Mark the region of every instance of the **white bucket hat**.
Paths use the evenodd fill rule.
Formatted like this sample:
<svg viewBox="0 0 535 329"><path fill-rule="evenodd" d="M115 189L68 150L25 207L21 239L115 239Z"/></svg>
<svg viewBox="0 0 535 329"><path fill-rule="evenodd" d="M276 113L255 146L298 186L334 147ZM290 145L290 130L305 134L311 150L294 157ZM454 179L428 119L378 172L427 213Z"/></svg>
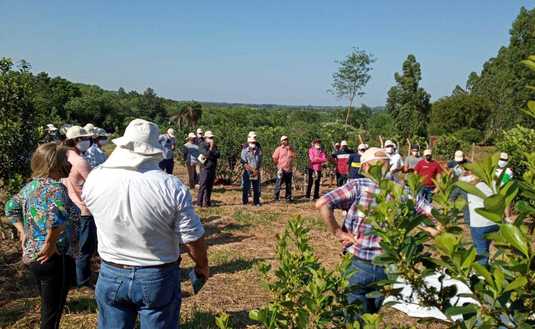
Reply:
<svg viewBox="0 0 535 329"><path fill-rule="evenodd" d="M207 130L204 136L210 138L212 138L216 136L212 133L213 132L209 130L208 132Z"/></svg>
<svg viewBox="0 0 535 329"><path fill-rule="evenodd" d="M175 130L173 128L169 128L167 131L167 134L171 136L171 137L175 137Z"/></svg>
<svg viewBox="0 0 535 329"><path fill-rule="evenodd" d="M96 136L96 131L97 127L91 123L87 123L83 128L85 131L93 136Z"/></svg>
<svg viewBox="0 0 535 329"><path fill-rule="evenodd" d="M112 140L113 143L136 154L149 155L162 154L161 144L157 141L160 135L158 126L151 122L141 119L135 119L130 122L125 131L123 136Z"/></svg>
<svg viewBox="0 0 535 329"><path fill-rule="evenodd" d="M47 130L50 131L57 131L58 129L52 124L47 124L46 127L47 125Z"/></svg>
<svg viewBox="0 0 535 329"><path fill-rule="evenodd" d="M92 133L87 132L85 129L79 126L73 126L69 128L68 128L66 132L66 139L69 140L84 137L91 137L92 135Z"/></svg>

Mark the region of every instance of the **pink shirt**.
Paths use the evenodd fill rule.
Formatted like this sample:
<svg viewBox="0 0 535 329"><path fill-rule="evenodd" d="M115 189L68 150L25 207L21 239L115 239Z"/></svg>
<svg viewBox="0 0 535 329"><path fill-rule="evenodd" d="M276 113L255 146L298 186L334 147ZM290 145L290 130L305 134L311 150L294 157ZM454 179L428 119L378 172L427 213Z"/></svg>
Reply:
<svg viewBox="0 0 535 329"><path fill-rule="evenodd" d="M69 197L79 208L82 216L89 215L91 214L81 198L82 187L85 182L90 171L90 167L87 161L73 150L69 150L67 153L68 160L72 167L70 173L68 177L62 180L63 184L67 187Z"/></svg>
<svg viewBox="0 0 535 329"><path fill-rule="evenodd" d="M295 152L291 146L287 146L279 145L275 150L272 156L274 162L279 170L282 170L286 172L291 172L293 165L293 161L295 157Z"/></svg>
<svg viewBox="0 0 535 329"><path fill-rule="evenodd" d="M327 163L327 158L325 152L321 149L316 149L315 147L311 147L308 151L309 159L309 168L315 171L320 171L323 164Z"/></svg>

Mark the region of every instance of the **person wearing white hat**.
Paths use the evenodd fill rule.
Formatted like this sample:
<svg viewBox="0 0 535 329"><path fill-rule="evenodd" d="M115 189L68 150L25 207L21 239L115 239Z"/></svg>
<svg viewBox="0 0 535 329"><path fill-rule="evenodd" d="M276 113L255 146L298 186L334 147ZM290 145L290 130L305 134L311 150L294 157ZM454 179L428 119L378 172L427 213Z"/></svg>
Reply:
<svg viewBox="0 0 535 329"><path fill-rule="evenodd" d="M243 169L242 180L243 184L242 195L242 201L243 205L247 205L249 196L249 192L252 185L253 195L253 202L256 207L260 206L261 182L260 172L262 163L262 154L261 150L257 148L256 141L256 137L249 134L247 147L242 149L240 159Z"/></svg>
<svg viewBox="0 0 535 329"><path fill-rule="evenodd" d="M349 170L348 175L348 179L351 179L362 178L363 176L360 171L361 167L361 158L365 151L369 148L367 144L362 143L358 145L357 152L354 152L350 154L348 161Z"/></svg>
<svg viewBox="0 0 535 329"><path fill-rule="evenodd" d="M352 261L349 270L354 273L349 279L349 285L359 288L351 291L347 297L348 303L360 303L363 313L375 313L379 311L383 301L383 297L370 297L370 293L379 289L378 282L387 278L384 267L373 264L374 257L382 255L381 238L373 233L373 227L367 216L368 210L378 206L374 196L379 193L379 185L373 180L367 177L348 180L346 184L324 195L316 202L316 206L329 231L341 242L345 253L352 255ZM362 172L367 173L372 166L381 166L385 175L389 168L389 158L384 149L372 147L366 150L360 158ZM430 215L432 206L422 198L418 198L416 204L417 211ZM335 208L347 212L341 228L337 221L334 214ZM431 232L436 233L430 229L427 229Z"/></svg>
<svg viewBox="0 0 535 329"><path fill-rule="evenodd" d="M103 151L102 147L108 143L108 137L111 135L104 130L105 129L95 127L93 130L94 133L93 142L87 151L84 156L88 162L91 168L94 168L106 161L107 157L106 153Z"/></svg>
<svg viewBox="0 0 535 329"><path fill-rule="evenodd" d="M90 139L92 135L79 126L72 126L66 132L66 139L64 144L70 148L67 154L71 168L69 176L61 181L67 187L68 193L70 198L80 210L79 233L78 237L80 249L79 255L76 259L76 274L78 286L94 286L90 283L91 273L91 259L96 252L97 240L96 228L93 217L82 198L82 188L87 179L91 169L90 165L82 155L90 147Z"/></svg>
<svg viewBox="0 0 535 329"><path fill-rule="evenodd" d="M161 169L165 171L168 174L173 174L174 162L174 151L176 147L175 129L169 128L166 133L159 136L159 142L163 151L163 158L159 165Z"/></svg>
<svg viewBox="0 0 535 329"><path fill-rule="evenodd" d="M500 152L500 157L498 162L498 166L496 170L496 177L498 177L502 186L506 184L513 179L513 173L512 168L508 167L509 159L509 155L504 152Z"/></svg>
<svg viewBox="0 0 535 329"><path fill-rule="evenodd" d="M347 181L347 177L349 172L349 158L353 151L348 148L348 144L346 140L342 140L340 143L340 149L332 155L335 161L335 168L337 187L342 186Z"/></svg>
<svg viewBox="0 0 535 329"><path fill-rule="evenodd" d="M454 160L448 162L447 167L451 170L454 179L466 182L471 181L473 176L471 174L465 167L465 164L471 162L466 159L462 150L457 150L454 154ZM455 186L449 198L450 201L453 202L459 198L460 198L468 202L468 194L463 190ZM468 206L465 206L463 210L463 215L465 224L470 225L470 212Z"/></svg>
<svg viewBox="0 0 535 329"><path fill-rule="evenodd" d="M47 124L46 127L46 135L44 139L45 144L46 143L51 142L57 142L59 139L59 132L57 128L52 124Z"/></svg>
<svg viewBox="0 0 535 329"><path fill-rule="evenodd" d="M420 146L417 144L412 144L410 148L410 154L406 157L404 165L404 169L403 171L407 173L410 172L414 172L414 169L416 165L422 158L420 152Z"/></svg>
<svg viewBox="0 0 535 329"><path fill-rule="evenodd" d="M188 182L191 189L194 189L198 181L197 168L198 164L199 150L199 146L195 142L196 135L192 132L190 132L187 137L186 142L183 146L183 152L182 150L183 160L187 168L188 176Z"/></svg>
<svg viewBox="0 0 535 329"><path fill-rule="evenodd" d="M198 207L212 207L211 196L216 177L217 163L220 156L220 153L215 142L215 137L212 131L205 131L204 140L199 147L199 160L201 163L201 169L199 177L199 190L197 200Z"/></svg>
<svg viewBox="0 0 535 329"><path fill-rule="evenodd" d="M74 125L66 123L62 125L59 130L59 142L63 145L66 139L66 133L69 128L73 126Z"/></svg>
<svg viewBox="0 0 535 329"><path fill-rule="evenodd" d="M389 158L390 166L387 176L387 178L392 179L397 179L398 173L402 171L403 167L403 161L401 155L397 151L397 147L395 143L391 140L387 140L384 144L385 150Z"/></svg>
<svg viewBox="0 0 535 329"><path fill-rule="evenodd" d="M85 129L87 133L92 134L94 137L96 127L95 125L91 123L87 123L83 128Z"/></svg>
<svg viewBox="0 0 535 329"><path fill-rule="evenodd" d="M289 143L287 135L280 138L280 144L275 150L272 156L272 160L277 168L277 175L275 185L274 193L274 197L275 201L280 201L280 194L281 184L284 183L285 185L285 198L287 202L292 202L292 188L293 170L295 155L295 151L293 147Z"/></svg>
<svg viewBox="0 0 535 329"><path fill-rule="evenodd" d="M184 244L195 264L193 272L203 280L208 279L209 273L203 226L193 208L191 194L178 178L161 171L158 165L163 156L159 136L159 129L156 124L140 119L134 119L127 127L122 137L112 140L117 146L105 163L92 171L83 189L84 200L94 215L99 239L98 249L102 261L96 289L96 299L99 310L98 315L98 328L134 328L137 317L145 328L178 328L181 296L180 291L179 246Z"/></svg>
<svg viewBox="0 0 535 329"><path fill-rule="evenodd" d="M439 163L432 158L432 152L430 149L426 149L423 154L425 158L418 162L414 170L421 177L423 181L422 195L428 202L432 202L432 196L435 189L436 188L434 180L438 179L443 170Z"/></svg>

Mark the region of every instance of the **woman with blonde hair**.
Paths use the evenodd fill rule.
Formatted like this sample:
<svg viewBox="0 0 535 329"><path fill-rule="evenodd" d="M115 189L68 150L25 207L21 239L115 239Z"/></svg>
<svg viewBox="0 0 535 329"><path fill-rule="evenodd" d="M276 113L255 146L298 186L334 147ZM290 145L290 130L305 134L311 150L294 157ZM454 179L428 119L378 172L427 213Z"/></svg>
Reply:
<svg viewBox="0 0 535 329"><path fill-rule="evenodd" d="M39 146L32 156L31 164L32 172L32 180L7 202L5 208L5 213L17 230L19 234L23 252L22 259L36 280L41 298L41 328L58 328L68 291L75 279L75 263L74 258L78 252L77 231L73 224L71 214L79 211L69 198L65 187L60 180L68 176L71 167L67 159L67 148L55 143L48 143Z"/></svg>

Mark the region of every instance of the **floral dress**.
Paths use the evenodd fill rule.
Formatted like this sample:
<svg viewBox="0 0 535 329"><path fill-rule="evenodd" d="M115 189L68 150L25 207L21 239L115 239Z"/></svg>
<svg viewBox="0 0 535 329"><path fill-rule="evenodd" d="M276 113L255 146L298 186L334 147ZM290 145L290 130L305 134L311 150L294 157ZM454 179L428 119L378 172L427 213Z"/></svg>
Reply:
<svg viewBox="0 0 535 329"><path fill-rule="evenodd" d="M35 178L23 187L18 194L14 195L6 204L5 209L5 213L13 225L18 222L23 224L25 236L25 240L23 244L23 262L27 264L36 261L37 257L45 242L49 230L63 226L64 230L59 236L56 242L58 253L65 254L74 257L78 256L78 249L77 227L79 216L79 210L72 202L68 196L66 188L60 181L49 178Z"/></svg>

